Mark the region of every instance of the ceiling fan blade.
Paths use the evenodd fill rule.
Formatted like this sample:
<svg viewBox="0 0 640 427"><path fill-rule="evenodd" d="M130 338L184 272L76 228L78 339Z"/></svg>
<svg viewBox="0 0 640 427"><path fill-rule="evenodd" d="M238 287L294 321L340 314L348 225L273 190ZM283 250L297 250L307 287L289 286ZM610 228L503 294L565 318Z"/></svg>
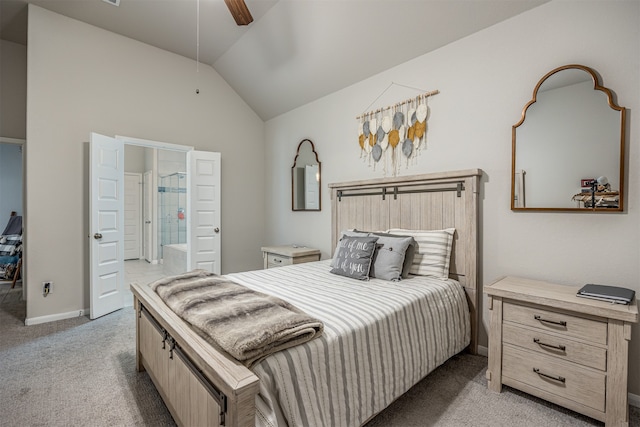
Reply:
<svg viewBox="0 0 640 427"><path fill-rule="evenodd" d="M237 24L238 25L247 25L253 22L253 18L248 8L243 0L225 0L225 2Z"/></svg>

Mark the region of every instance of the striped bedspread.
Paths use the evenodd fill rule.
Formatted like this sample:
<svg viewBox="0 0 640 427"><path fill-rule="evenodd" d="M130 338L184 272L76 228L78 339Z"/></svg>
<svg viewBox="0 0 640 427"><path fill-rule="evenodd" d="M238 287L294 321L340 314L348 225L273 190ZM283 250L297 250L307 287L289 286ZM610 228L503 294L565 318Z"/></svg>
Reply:
<svg viewBox="0 0 640 427"><path fill-rule="evenodd" d="M374 279L365 282L331 274L328 260L318 262L226 275L231 279L247 287L283 298L325 323L323 336L304 344L273 354L252 368L260 380L260 392L256 400L256 426L358 426L380 411L450 357L464 349L470 343L470 319L464 291L458 281L416 277L397 282Z"/></svg>

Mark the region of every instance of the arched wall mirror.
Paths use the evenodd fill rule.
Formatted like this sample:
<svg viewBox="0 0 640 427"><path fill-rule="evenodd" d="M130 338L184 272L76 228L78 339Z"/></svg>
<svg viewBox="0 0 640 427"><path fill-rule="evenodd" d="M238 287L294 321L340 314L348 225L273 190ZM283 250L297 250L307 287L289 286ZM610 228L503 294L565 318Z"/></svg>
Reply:
<svg viewBox="0 0 640 427"><path fill-rule="evenodd" d="M313 143L308 139L304 139L299 143L292 168L292 211L321 211L321 193L320 189L321 181L321 165Z"/></svg>
<svg viewBox="0 0 640 427"><path fill-rule="evenodd" d="M610 90L601 86L599 77L591 68L580 65L566 65L550 71L539 81L534 90L532 99L524 106L521 121L512 127L512 143L511 210L518 210L606 212L618 212L623 210L625 147L625 108L617 105Z"/></svg>

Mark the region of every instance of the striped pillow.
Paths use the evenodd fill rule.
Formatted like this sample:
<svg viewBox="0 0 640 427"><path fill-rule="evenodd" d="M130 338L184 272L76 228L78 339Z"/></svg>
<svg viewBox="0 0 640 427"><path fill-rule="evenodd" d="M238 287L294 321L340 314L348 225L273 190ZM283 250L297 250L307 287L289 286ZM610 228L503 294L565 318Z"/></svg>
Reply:
<svg viewBox="0 0 640 427"><path fill-rule="evenodd" d="M21 235L8 235L0 237L0 256L15 256L21 251L22 237Z"/></svg>
<svg viewBox="0 0 640 427"><path fill-rule="evenodd" d="M409 272L410 274L435 277L440 278L448 278L449 274L450 259L455 228L449 228L441 230L420 230L388 229L388 233L413 237L417 243L417 249L415 253L413 263Z"/></svg>

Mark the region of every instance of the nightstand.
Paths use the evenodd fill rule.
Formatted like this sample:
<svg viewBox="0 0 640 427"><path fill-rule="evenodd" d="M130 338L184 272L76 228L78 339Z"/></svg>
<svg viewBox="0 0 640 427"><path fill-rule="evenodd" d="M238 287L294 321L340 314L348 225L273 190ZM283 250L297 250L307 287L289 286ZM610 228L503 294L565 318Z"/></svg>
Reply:
<svg viewBox="0 0 640 427"><path fill-rule="evenodd" d="M270 246L262 247L263 256L265 269L308 262L319 261L320 259L320 251L317 249L289 245L284 246Z"/></svg>
<svg viewBox="0 0 640 427"><path fill-rule="evenodd" d="M489 297L488 306L490 313L489 344L489 359L487 372L488 388L499 393L503 384L526 392L604 422L609 426L628 426L628 348L631 337L631 325L638 322L638 311L636 298L629 306L576 297L579 286L566 286L514 277L507 277L485 287L484 291Z"/></svg>

